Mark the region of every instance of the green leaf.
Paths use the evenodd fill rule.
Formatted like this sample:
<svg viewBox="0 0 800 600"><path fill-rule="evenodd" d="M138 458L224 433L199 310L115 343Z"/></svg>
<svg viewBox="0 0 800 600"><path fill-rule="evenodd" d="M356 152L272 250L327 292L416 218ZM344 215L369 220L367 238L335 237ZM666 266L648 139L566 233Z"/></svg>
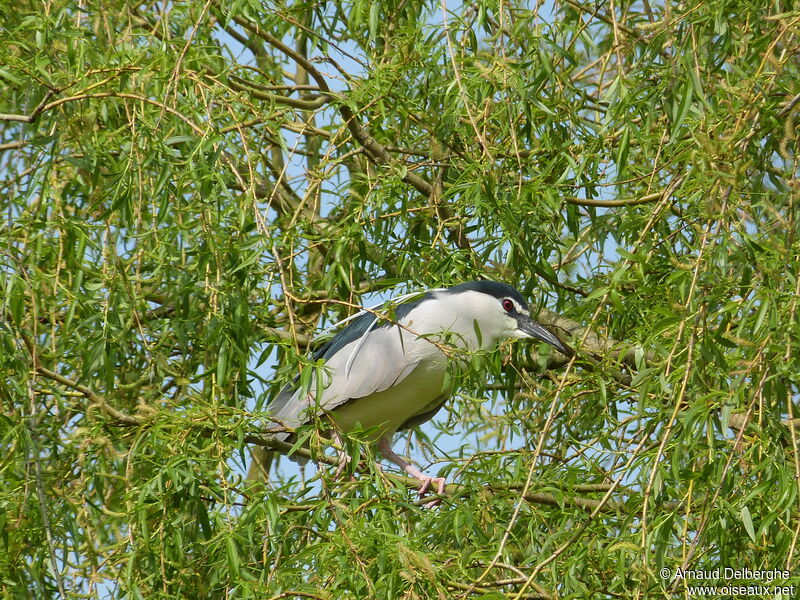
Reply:
<svg viewBox="0 0 800 600"><path fill-rule="evenodd" d="M369 30L370 38L374 39L378 34L379 24L380 8L380 4L377 2L370 3L369 16Z"/></svg>
<svg viewBox="0 0 800 600"><path fill-rule="evenodd" d="M225 540L227 561L228 567L232 573L238 573L240 570L240 561L239 554L234 541L231 536L226 536Z"/></svg>
<svg viewBox="0 0 800 600"><path fill-rule="evenodd" d="M618 147L615 161L617 166L617 181L624 179L627 164L630 140L630 128L626 126L623 130Z"/></svg>
<svg viewBox="0 0 800 600"><path fill-rule="evenodd" d="M219 353L217 358L216 373L215 372L217 385L221 386L225 384L228 362L229 347L228 343L224 341L220 346Z"/></svg>
<svg viewBox="0 0 800 600"><path fill-rule="evenodd" d="M751 515L748 508L745 504L740 510L740 514L742 522L748 535L753 542L756 542L756 538Z"/></svg>

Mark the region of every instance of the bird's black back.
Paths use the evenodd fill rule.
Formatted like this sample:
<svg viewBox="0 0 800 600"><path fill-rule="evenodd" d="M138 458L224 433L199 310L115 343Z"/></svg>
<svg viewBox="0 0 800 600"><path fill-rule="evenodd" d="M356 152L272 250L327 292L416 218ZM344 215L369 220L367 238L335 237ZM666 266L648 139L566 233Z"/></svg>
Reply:
<svg viewBox="0 0 800 600"><path fill-rule="evenodd" d="M376 319L376 314L385 311L385 304L371 312L366 311L352 320L348 325L315 351L312 356L314 360L322 359L326 360L348 344L359 339L371 328L386 327L402 320L417 306L433 297L433 292L427 292L420 297L397 305L394 311L394 320L383 319L377 324L372 326Z"/></svg>

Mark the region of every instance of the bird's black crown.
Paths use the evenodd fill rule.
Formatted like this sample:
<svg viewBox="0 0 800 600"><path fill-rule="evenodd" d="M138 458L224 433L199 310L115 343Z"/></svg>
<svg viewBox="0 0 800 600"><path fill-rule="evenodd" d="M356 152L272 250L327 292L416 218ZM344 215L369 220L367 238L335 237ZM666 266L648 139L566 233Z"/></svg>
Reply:
<svg viewBox="0 0 800 600"><path fill-rule="evenodd" d="M474 291L492 296L499 299L506 298L510 298L516 302L521 308L527 310L528 306L523 296L513 287L505 283L486 280L480 280L463 283L449 288L444 293L452 294L456 294L467 291Z"/></svg>

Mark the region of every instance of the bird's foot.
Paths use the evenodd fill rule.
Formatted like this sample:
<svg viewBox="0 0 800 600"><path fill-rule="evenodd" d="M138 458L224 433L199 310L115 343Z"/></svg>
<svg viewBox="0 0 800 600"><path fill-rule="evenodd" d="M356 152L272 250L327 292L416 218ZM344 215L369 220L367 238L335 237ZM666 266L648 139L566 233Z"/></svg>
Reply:
<svg viewBox="0 0 800 600"><path fill-rule="evenodd" d="M434 499L430 502L424 505L425 508L430 508L437 505L441 502L441 498L445 493L446 480L442 477L432 477L423 473L421 470L398 455L394 453L390 446L390 436L384 436L378 443L378 448L384 457L390 460L403 469L407 474L421 482L418 492L419 498L423 497L434 484L436 492L440 497Z"/></svg>
<svg viewBox="0 0 800 600"><path fill-rule="evenodd" d="M446 480L444 477L432 477L423 474L422 476L418 478L422 483L418 491L418 496L423 497L428 490L431 489L432 484L435 485L436 493L443 496L445 492Z"/></svg>
<svg viewBox="0 0 800 600"><path fill-rule="evenodd" d="M408 474L421 482L418 492L419 498L423 498L428 491L433 487L438 497L425 504L423 508L431 508L441 503L441 497L445 495L446 479L443 477L433 477L425 474L413 465L409 464L403 468Z"/></svg>
<svg viewBox="0 0 800 600"><path fill-rule="evenodd" d="M442 477L434 477L423 475L417 479L423 482L418 491L418 495L421 499L428 491L432 485L435 485L435 490L439 497L435 498L422 506L427 509L432 508L440 504L442 499L441 497L445 495L446 478Z"/></svg>
<svg viewBox="0 0 800 600"><path fill-rule="evenodd" d="M351 456L346 453L342 451L337 451L337 458L338 458L336 470L334 474L334 479L339 480L349 464L352 460Z"/></svg>

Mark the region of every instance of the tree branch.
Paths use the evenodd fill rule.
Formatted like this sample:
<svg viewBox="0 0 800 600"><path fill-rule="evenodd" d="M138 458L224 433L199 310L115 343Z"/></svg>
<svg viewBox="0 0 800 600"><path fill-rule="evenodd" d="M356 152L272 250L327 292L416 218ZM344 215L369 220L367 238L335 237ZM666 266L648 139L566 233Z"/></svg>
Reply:
<svg viewBox="0 0 800 600"><path fill-rule="evenodd" d="M32 359L35 372L42 376L79 392L92 402L99 406L101 410L122 424L132 426L137 426L142 424L146 421L138 417L133 417L114 408L107 403L104 398L100 396L87 387L42 366L38 361L38 354L32 341L24 333L19 331L21 338Z"/></svg>
<svg viewBox="0 0 800 600"><path fill-rule="evenodd" d="M663 192L659 191L638 198L610 200L604 200L587 198L565 197L564 200L569 204L582 206L605 207L614 207L631 206L653 202L658 200L663 197Z"/></svg>
<svg viewBox="0 0 800 600"><path fill-rule="evenodd" d="M596 510L603 512L618 512L625 510L625 504L621 502L609 502L603 503L599 500L565 493L564 497L558 498L554 494L529 492L523 497L528 503L560 507L575 507L589 512ZM244 441L264 448L286 454L295 446L291 443L278 440L266 435L251 435L244 436ZM294 450L292 455L331 466L338 466L338 459L322 454L314 454L307 448L301 447ZM383 475L388 479L401 486L415 490L419 488L420 484L419 480L399 474L384 471ZM462 484L451 483L446 485L443 499L450 499L467 496L472 489ZM483 488L494 494L503 493L514 493L514 488L495 487L488 485ZM426 504L430 502L432 495L416 500L416 504ZM604 491L598 488L598 493Z"/></svg>
<svg viewBox="0 0 800 600"><path fill-rule="evenodd" d="M47 108L49 99L58 92L58 90L52 89L48 89L40 102L29 115L13 114L6 114L0 113L0 121L16 121L28 123L32 122Z"/></svg>
<svg viewBox="0 0 800 600"><path fill-rule="evenodd" d="M13 149L18 149L24 146L29 142L25 141L14 141L16 142L11 142L0 144L0 152Z"/></svg>
<svg viewBox="0 0 800 600"><path fill-rule="evenodd" d="M395 162L390 153L378 142L371 135L358 119L354 111L345 102L339 102L338 109L353 137L367 150L367 154L376 165L394 166ZM298 63L315 81L325 95L333 96L326 79L312 63L301 54L267 32L261 29L258 25L238 16L232 16L233 21L257 35L276 49ZM401 179L413 187L426 197L430 197L433 187L430 182L410 171L407 171Z"/></svg>
<svg viewBox="0 0 800 600"><path fill-rule="evenodd" d="M203 135L204 131L187 117L173 108L161 102L147 98L137 94L118 92L103 92L99 93L84 93L62 98L46 104L41 103L29 115L4 114L0 114L0 121L20 121L28 123L32 123L43 113L63 104L71 102L89 99L116 98L129 99L145 103L151 104L177 117L189 126L193 131L199 135ZM46 96L47 100L57 92L50 90Z"/></svg>
<svg viewBox="0 0 800 600"><path fill-rule="evenodd" d="M100 407L102 411L120 423L125 425L134 426L142 425L146 420L126 414L114 408L107 403L105 399L98 395L90 389L72 380L46 368L40 365L35 365L35 371L42 376L79 392L92 402Z"/></svg>
<svg viewBox="0 0 800 600"><path fill-rule="evenodd" d="M299 109L305 111L310 111L317 110L332 101L332 96L325 94L318 95L313 98L307 99L299 99L277 94L267 92L259 90L252 86L245 80L231 75L228 79L228 84L232 89L245 92L259 99L269 101Z"/></svg>

